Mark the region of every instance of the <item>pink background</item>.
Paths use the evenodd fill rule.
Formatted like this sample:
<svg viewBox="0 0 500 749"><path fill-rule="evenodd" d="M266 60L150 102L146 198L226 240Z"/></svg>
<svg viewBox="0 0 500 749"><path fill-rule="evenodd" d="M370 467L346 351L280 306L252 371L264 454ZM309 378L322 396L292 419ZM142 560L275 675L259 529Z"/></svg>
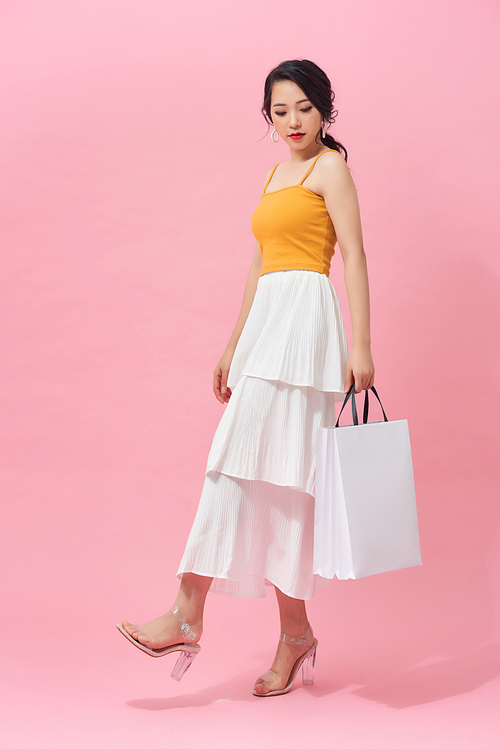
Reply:
<svg viewBox="0 0 500 749"><path fill-rule="evenodd" d="M419 3L360 0L318 0L314 5L285 1L167 3L156 0L87 0L82 2L18 0L0 6L2 279L1 308L1 467L4 648L3 729L8 747L223 747L309 743L355 747L499 747L495 711L499 697L498 341L499 5L488 0L423 0ZM371 281L376 382L390 419L408 418L413 451L424 566L352 582L334 582L308 606L320 645L316 685L274 702L251 697L254 678L269 667L279 630L273 594L258 602L209 597L202 654L180 686L167 677L172 664L148 659L125 643L113 626L124 617L143 622L170 607L177 587L175 574L201 491L208 448L222 411L211 391L211 375L235 322L254 245L249 223L268 168L289 156L285 146L272 144L260 111L263 80L274 64L295 57L313 58L332 77L339 116L333 131L349 150L349 164L358 189ZM332 276L348 319L340 255L334 258Z"/></svg>

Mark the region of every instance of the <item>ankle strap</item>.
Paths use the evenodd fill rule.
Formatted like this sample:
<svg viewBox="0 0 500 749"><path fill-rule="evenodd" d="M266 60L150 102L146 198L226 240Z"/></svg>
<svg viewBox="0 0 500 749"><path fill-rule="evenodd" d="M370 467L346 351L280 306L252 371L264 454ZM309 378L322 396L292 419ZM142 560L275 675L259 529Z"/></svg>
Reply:
<svg viewBox="0 0 500 749"><path fill-rule="evenodd" d="M311 627L309 626L305 634L301 637L293 636L283 633L281 633L279 640L287 644L292 644L304 646L310 646L311 642L313 638Z"/></svg>
<svg viewBox="0 0 500 749"><path fill-rule="evenodd" d="M202 630L202 625L191 625L186 622L180 613L178 608L175 604L171 609L171 610L179 624L182 633L185 639L195 641L198 635L201 634L200 630Z"/></svg>

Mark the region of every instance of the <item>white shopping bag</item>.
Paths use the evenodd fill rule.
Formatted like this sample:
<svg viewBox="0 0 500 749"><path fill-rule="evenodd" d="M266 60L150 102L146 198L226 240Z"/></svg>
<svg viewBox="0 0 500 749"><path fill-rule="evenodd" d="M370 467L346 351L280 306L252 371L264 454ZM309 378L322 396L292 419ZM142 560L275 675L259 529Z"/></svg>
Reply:
<svg viewBox="0 0 500 749"><path fill-rule="evenodd" d="M345 398L336 426L318 429L315 502L314 573L330 579L336 576L340 579L357 578L421 564L412 461L407 420L389 422L382 408L385 421L367 423L368 411L368 391L366 391L363 424L358 424L353 386ZM340 414L350 398L353 406L353 425L338 427Z"/></svg>

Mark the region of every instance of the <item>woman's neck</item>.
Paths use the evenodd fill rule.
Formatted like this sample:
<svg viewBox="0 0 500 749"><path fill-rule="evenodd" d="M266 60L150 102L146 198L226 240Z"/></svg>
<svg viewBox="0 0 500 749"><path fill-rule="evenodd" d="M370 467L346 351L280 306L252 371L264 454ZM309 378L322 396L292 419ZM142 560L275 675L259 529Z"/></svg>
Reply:
<svg viewBox="0 0 500 749"><path fill-rule="evenodd" d="M317 156L324 151L329 149L322 144L318 145L313 143L306 149L298 151L290 148L290 165L298 165L305 162L313 159Z"/></svg>

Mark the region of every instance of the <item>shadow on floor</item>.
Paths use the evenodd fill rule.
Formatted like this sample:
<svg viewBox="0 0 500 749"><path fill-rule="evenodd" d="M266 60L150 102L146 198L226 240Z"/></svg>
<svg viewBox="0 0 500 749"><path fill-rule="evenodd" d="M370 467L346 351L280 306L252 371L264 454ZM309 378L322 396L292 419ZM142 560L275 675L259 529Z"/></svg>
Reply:
<svg viewBox="0 0 500 749"><path fill-rule="evenodd" d="M406 669L351 691L353 695L397 709L402 709L432 702L471 692L500 676L500 641L480 647L465 655L440 661L431 664ZM249 672L222 683L215 684L195 694L190 694L169 698L165 697L136 699L128 701L127 705L136 709L155 711L205 706L220 701L243 701L258 704L261 700L252 695L249 685L255 677L254 672ZM345 689L345 684L323 683L306 690L308 697L323 698ZM294 689L300 688L300 675L298 675Z"/></svg>
<svg viewBox="0 0 500 749"><path fill-rule="evenodd" d="M500 641L482 646L462 656L404 670L354 690L351 693L357 696L398 709L424 704L471 692L488 682L500 676Z"/></svg>
<svg viewBox="0 0 500 749"><path fill-rule="evenodd" d="M225 682L215 684L194 694L187 694L169 698L164 697L129 700L126 705L137 709L157 711L193 707L203 707L215 702L228 700L236 701L256 702L260 699L252 695L250 686L256 680L254 671L242 674Z"/></svg>

